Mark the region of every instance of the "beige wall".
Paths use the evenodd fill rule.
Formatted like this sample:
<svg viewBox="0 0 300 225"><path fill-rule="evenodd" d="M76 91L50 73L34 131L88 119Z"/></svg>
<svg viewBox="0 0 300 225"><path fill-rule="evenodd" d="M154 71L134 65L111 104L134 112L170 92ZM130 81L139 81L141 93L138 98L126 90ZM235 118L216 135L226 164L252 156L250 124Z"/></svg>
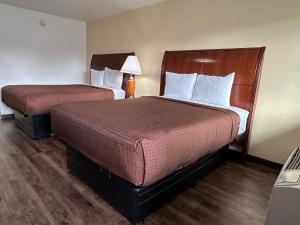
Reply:
<svg viewBox="0 0 300 225"><path fill-rule="evenodd" d="M290 0L212 0L208 1L200 0L169 0L161 3L125 13L87 24L87 34L88 62L93 53L103 53L133 51L139 56L144 74L137 79L137 95L157 95L159 91L159 80L161 63L164 51L170 50L245 47L267 46L260 90L255 117L250 149L250 154L277 162L283 162L294 148L300 144L300 15L300 0Z"/></svg>

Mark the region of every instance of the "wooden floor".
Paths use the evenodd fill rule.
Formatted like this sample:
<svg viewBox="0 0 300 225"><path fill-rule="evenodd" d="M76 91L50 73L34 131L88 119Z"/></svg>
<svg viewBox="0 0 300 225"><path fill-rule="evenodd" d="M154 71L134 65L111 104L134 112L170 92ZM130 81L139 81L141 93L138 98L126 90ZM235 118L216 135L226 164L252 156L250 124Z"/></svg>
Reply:
<svg viewBox="0 0 300 225"><path fill-rule="evenodd" d="M34 224L38 225L49 224L66 225L70 224L83 225L101 225L128 224L127 220L122 217L112 208L81 182L67 172L65 160L65 147L54 138L36 141L32 140L15 127L13 121L0 121L0 225L21 225ZM268 199L273 184L277 175L277 171L252 163L243 164L233 161L229 161L206 176L193 187L189 188L175 199L145 220L145 224L192 225L259 225L264 223Z"/></svg>

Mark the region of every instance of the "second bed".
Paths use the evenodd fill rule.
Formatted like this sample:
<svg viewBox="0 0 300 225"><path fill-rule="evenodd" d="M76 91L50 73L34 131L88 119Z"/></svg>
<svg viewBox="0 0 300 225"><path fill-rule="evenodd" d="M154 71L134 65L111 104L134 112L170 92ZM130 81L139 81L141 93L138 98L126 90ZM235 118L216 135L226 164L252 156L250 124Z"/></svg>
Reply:
<svg viewBox="0 0 300 225"><path fill-rule="evenodd" d="M50 116L50 111L52 107L65 103L70 102L101 100L106 100L123 99L129 95L127 86L129 77L129 75L124 74L120 84L121 86L117 88L103 87L98 87L98 84L86 85L76 84L78 85L9 85L2 88L2 99L4 103L14 110L16 124L34 139L49 137L51 135ZM117 53L115 54L105 54L93 55L91 62L91 69L95 71L102 71L106 68L114 70L120 70L128 55L134 55L134 53Z"/></svg>

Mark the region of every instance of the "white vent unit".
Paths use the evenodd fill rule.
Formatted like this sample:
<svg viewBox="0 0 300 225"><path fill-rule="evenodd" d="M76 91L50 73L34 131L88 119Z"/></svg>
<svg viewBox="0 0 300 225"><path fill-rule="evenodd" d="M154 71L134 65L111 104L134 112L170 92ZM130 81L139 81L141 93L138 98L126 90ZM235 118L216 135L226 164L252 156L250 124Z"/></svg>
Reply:
<svg viewBox="0 0 300 225"><path fill-rule="evenodd" d="M300 225L300 148L297 148L290 156L284 166L276 182L273 187L270 201L268 211L268 213L266 221L266 225Z"/></svg>

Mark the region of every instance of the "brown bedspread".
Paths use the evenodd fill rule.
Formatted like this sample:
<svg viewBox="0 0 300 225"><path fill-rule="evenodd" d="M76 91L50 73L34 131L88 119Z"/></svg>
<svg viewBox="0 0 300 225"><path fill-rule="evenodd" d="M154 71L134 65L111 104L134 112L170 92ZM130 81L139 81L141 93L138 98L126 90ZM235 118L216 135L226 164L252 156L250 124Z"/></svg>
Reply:
<svg viewBox="0 0 300 225"><path fill-rule="evenodd" d="M178 169L192 163L201 157L218 149L232 141L237 135L239 124L239 116L232 111L196 105L153 97L141 97L141 98L118 101L68 103L51 109L52 130L64 141L91 159L109 170L114 174L138 186L147 186L174 172Z"/></svg>
<svg viewBox="0 0 300 225"><path fill-rule="evenodd" d="M88 101L110 99L114 99L113 91L106 89L100 88L84 85L9 85L2 88L2 100L5 104L14 109L24 114L29 116L40 115L49 113L51 108L56 105L68 102L81 101Z"/></svg>

